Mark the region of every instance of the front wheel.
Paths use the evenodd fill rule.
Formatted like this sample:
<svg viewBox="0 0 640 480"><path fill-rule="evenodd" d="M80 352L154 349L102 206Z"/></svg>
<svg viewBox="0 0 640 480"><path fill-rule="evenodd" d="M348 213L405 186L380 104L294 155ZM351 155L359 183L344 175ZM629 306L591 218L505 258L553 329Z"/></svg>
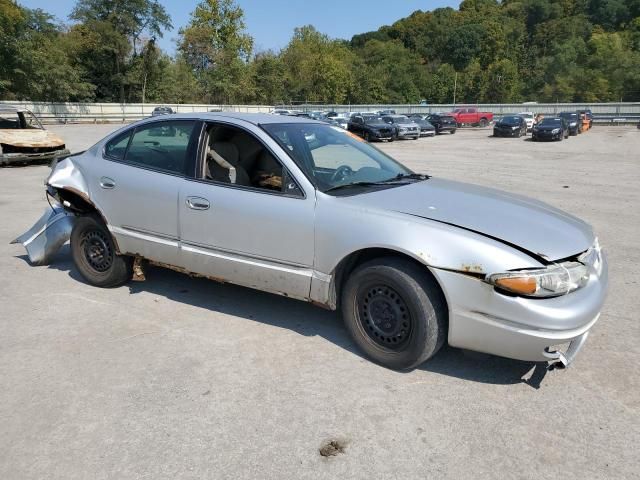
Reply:
<svg viewBox="0 0 640 480"><path fill-rule="evenodd" d="M77 218L72 231L70 240L72 257L76 268L89 284L103 288L113 287L123 284L131 278L132 272L132 258L118 255L110 233L104 224L97 216L88 215Z"/></svg>
<svg viewBox="0 0 640 480"><path fill-rule="evenodd" d="M483 118L481 119L480 120L479 125L481 128L485 128L488 124L488 123L487 119Z"/></svg>
<svg viewBox="0 0 640 480"><path fill-rule="evenodd" d="M372 360L388 368L402 370L416 367L435 354L446 341L447 307L442 293L425 268L403 259L389 257L370 261L360 266L350 275L343 289L341 297L342 316L349 333L355 342L364 352Z"/></svg>
<svg viewBox="0 0 640 480"><path fill-rule="evenodd" d="M450 132L451 136L452 135L456 133L456 129L452 129Z"/></svg>
<svg viewBox="0 0 640 480"><path fill-rule="evenodd" d="M367 142L370 142L370 136L369 132L365 132L364 136L364 140Z"/></svg>

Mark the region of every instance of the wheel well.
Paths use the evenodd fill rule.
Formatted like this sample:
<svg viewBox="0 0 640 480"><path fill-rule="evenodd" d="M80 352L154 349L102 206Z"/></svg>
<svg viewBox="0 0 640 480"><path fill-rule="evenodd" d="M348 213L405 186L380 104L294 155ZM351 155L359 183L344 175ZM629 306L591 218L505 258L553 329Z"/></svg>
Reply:
<svg viewBox="0 0 640 480"><path fill-rule="evenodd" d="M404 253L395 250L383 248L366 248L352 253L342 260L334 270L332 291L330 295L335 299L336 305L339 309L340 303L340 298L342 289L350 273L354 271L359 266L367 262L378 258L389 257L401 258L419 266L438 288L442 296L442 300L448 311L448 304L444 293L441 286L435 277L425 265L414 258Z"/></svg>
<svg viewBox="0 0 640 480"><path fill-rule="evenodd" d="M62 188L54 189L54 197L60 201L65 209L71 210L75 213L87 214L89 213L98 212L94 204L80 194L70 190Z"/></svg>
<svg viewBox="0 0 640 480"><path fill-rule="evenodd" d="M62 204L65 209L75 214L82 215L94 215L101 220L106 227L108 224L106 219L91 201L84 195L79 192L64 188L56 188L48 187L48 193ZM113 234L109 232L115 246L117 254L121 253L117 240Z"/></svg>

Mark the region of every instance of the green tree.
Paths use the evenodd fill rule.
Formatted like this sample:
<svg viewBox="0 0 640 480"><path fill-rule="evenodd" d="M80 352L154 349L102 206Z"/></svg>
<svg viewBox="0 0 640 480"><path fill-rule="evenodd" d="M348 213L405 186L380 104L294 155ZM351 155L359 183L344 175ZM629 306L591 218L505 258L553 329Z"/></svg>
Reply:
<svg viewBox="0 0 640 480"><path fill-rule="evenodd" d="M347 45L342 42L334 40L319 32L313 26L306 26L295 29L293 38L280 55L285 66L285 86L292 100L311 102L340 103L348 101L348 94L352 81L351 65L353 58L352 54Z"/></svg>
<svg viewBox="0 0 640 480"><path fill-rule="evenodd" d="M178 50L186 62L193 68L208 101L218 103L233 102L241 99L252 86L248 82L248 62L252 49L254 39L245 33L244 11L231 0L203 0L192 13L189 24L179 32Z"/></svg>
<svg viewBox="0 0 640 480"><path fill-rule="evenodd" d="M126 92L130 81L129 71L135 64L134 60L137 55L137 45L142 35L147 34L152 37L161 37L164 30L172 28L170 19L163 6L156 0L78 0L70 18L78 22L71 30L73 55L85 69L90 80L95 85L98 97L103 100L125 102L130 95Z"/></svg>

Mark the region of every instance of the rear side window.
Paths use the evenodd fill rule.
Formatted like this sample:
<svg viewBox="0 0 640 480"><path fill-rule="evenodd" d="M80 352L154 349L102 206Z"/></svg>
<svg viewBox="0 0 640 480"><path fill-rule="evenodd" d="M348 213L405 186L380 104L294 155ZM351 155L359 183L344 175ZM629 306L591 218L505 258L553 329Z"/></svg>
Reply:
<svg viewBox="0 0 640 480"><path fill-rule="evenodd" d="M168 121L153 123L136 128L131 136L130 132L118 137L106 145L106 153L110 158L134 165L172 173L184 173L190 139L195 125L195 121Z"/></svg>
<svg viewBox="0 0 640 480"><path fill-rule="evenodd" d="M118 160L123 160L131 135L131 130L118 136L106 144L105 151L106 156L113 159Z"/></svg>

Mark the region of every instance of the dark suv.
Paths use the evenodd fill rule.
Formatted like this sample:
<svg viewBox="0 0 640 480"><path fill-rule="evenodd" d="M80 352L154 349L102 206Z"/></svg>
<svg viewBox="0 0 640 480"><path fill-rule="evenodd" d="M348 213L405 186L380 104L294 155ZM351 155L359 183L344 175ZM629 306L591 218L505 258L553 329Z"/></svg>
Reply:
<svg viewBox="0 0 640 480"><path fill-rule="evenodd" d="M446 132L453 134L455 134L457 128L457 124L456 119L448 115L442 114L430 114L426 119L434 126L436 134L440 134Z"/></svg>
<svg viewBox="0 0 640 480"><path fill-rule="evenodd" d="M374 114L364 114L362 115L353 115L349 120L347 126L347 130L361 136L367 141L385 141L383 140L393 141L395 132L393 127L384 122L380 117Z"/></svg>

